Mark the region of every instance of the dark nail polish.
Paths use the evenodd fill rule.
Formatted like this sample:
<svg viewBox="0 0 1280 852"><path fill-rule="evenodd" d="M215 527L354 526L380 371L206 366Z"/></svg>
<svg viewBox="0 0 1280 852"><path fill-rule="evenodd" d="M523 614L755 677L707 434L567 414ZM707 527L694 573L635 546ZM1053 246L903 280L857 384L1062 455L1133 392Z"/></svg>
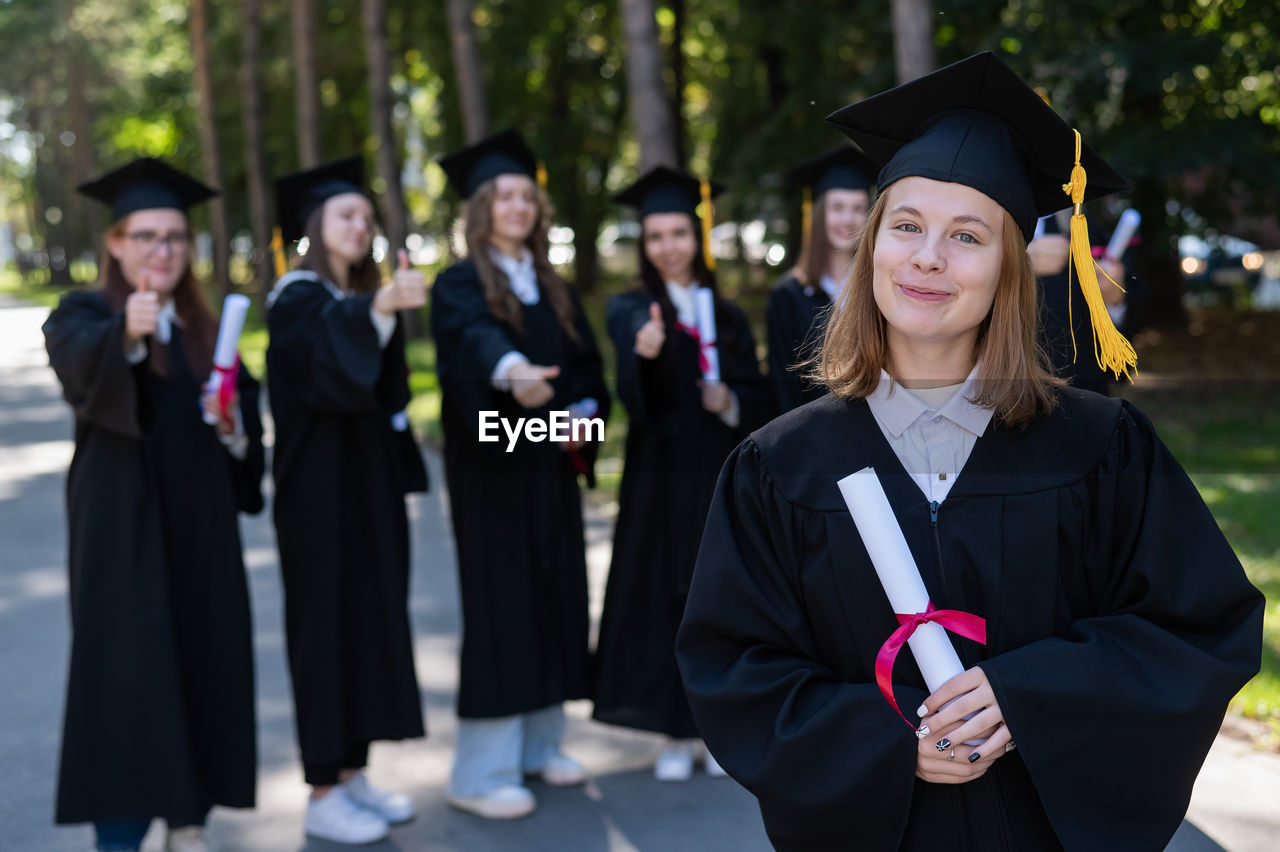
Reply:
<svg viewBox="0 0 1280 852"><path fill-rule="evenodd" d="M936 743L936 747L937 751L941 752L945 751L951 747L951 741L947 738L943 738Z"/></svg>
<svg viewBox="0 0 1280 852"><path fill-rule="evenodd" d="M968 762L973 763L980 759L981 757L980 753L975 752L968 755Z"/></svg>

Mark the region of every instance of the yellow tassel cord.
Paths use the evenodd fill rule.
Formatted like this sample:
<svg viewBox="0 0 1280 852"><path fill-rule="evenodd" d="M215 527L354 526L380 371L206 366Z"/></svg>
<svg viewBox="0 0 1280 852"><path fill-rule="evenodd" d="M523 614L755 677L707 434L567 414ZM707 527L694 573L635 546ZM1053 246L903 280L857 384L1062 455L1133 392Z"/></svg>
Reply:
<svg viewBox="0 0 1280 852"><path fill-rule="evenodd" d="M1083 211L1083 201L1087 182L1086 173L1080 162L1082 141L1079 131L1075 131L1075 161L1069 182L1063 185L1063 191L1071 197L1074 208L1070 223L1070 260L1068 283L1070 288L1070 267L1074 266L1076 274L1089 311L1094 340L1095 359L1101 370L1112 372L1117 380L1123 374L1133 382L1132 368L1136 368L1136 352L1131 344L1115 327L1108 312L1095 271L1095 262L1092 256L1087 223ZM1077 354L1076 343L1072 330L1073 361ZM1070 321L1074 330L1073 316Z"/></svg>
<svg viewBox="0 0 1280 852"><path fill-rule="evenodd" d="M713 218L713 213L710 182L704 178L700 182L700 193L701 197L700 216L702 227L703 248L704 260L708 269L714 272L715 266L715 259L711 250L711 234Z"/></svg>
<svg viewBox="0 0 1280 852"><path fill-rule="evenodd" d="M283 243L281 227L277 226L273 230L271 242L271 249L274 261L274 266L277 277L283 276L287 270L286 258Z"/></svg>
<svg viewBox="0 0 1280 852"><path fill-rule="evenodd" d="M802 206L802 224L801 222L802 233L801 252L803 253L808 247L811 241L812 212L813 204L812 191L810 187L804 187L803 191Z"/></svg>
<svg viewBox="0 0 1280 852"><path fill-rule="evenodd" d="M548 184L548 176L545 164L539 159L536 169L536 182L539 188L546 192Z"/></svg>

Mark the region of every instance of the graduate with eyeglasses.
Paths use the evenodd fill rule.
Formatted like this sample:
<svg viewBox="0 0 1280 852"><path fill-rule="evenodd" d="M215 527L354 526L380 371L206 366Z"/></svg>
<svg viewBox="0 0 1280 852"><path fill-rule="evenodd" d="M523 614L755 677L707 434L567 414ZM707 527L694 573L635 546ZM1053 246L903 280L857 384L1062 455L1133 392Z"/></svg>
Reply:
<svg viewBox="0 0 1280 852"><path fill-rule="evenodd" d="M43 326L49 358L75 415L75 452L67 480L72 644L55 816L57 823L93 822L98 850L138 850L153 817L165 820L168 852L208 852L204 826L213 805L244 808L254 805L256 762L250 608L237 515L261 511L263 462L257 384L242 365L226 409L204 385L211 373L217 326L192 269L193 241L187 210L217 193L159 160L142 158L78 188L79 192L110 207L113 222L105 235L97 288L65 295Z"/></svg>
<svg viewBox="0 0 1280 852"><path fill-rule="evenodd" d="M1196 777L1232 697L1259 669L1263 602L1190 479L1134 404L1073 388L1053 376L1036 339L1036 283L1026 248L1038 217L1071 203L1071 257L1099 336L1082 347L1120 376L1134 367L1134 351L1109 322L1092 265L1081 205L1124 187L1124 180L998 58L986 52L843 109L828 118L879 164L879 191L825 336L817 375L832 393L757 430L726 462L712 505L676 646L694 718L725 769L757 797L770 839L781 850L1162 850L1182 822ZM918 611L894 612L868 550L896 522L928 595ZM963 671L930 689L914 654L888 640L921 625L945 628ZM890 515L873 529L856 525L838 483L868 467L882 484ZM880 566L910 572L905 555Z"/></svg>

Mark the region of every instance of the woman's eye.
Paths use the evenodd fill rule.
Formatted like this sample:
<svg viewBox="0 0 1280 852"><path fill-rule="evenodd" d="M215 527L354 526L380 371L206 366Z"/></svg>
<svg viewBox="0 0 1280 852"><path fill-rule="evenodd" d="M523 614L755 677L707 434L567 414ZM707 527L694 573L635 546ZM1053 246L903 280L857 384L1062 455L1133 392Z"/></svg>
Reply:
<svg viewBox="0 0 1280 852"><path fill-rule="evenodd" d="M895 226L895 229L911 233L919 233L920 229L913 223L905 222Z"/></svg>
<svg viewBox="0 0 1280 852"><path fill-rule="evenodd" d="M967 232L963 232L956 235L958 239L963 242L974 244L979 243L975 236Z"/></svg>

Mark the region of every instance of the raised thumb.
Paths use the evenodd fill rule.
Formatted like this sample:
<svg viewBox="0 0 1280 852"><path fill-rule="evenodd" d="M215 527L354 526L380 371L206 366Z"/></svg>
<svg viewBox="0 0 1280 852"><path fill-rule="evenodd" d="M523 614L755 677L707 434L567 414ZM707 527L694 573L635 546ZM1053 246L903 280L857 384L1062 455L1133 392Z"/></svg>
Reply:
<svg viewBox="0 0 1280 852"><path fill-rule="evenodd" d="M650 320L661 324L662 322L661 308L657 302L651 302L649 312Z"/></svg>
<svg viewBox="0 0 1280 852"><path fill-rule="evenodd" d="M144 268L139 275L135 290L141 293L149 292L150 288L149 275L149 271Z"/></svg>
<svg viewBox="0 0 1280 852"><path fill-rule="evenodd" d="M405 249L402 248L398 250L398 268L402 270L406 270L410 269L410 264L408 254Z"/></svg>

